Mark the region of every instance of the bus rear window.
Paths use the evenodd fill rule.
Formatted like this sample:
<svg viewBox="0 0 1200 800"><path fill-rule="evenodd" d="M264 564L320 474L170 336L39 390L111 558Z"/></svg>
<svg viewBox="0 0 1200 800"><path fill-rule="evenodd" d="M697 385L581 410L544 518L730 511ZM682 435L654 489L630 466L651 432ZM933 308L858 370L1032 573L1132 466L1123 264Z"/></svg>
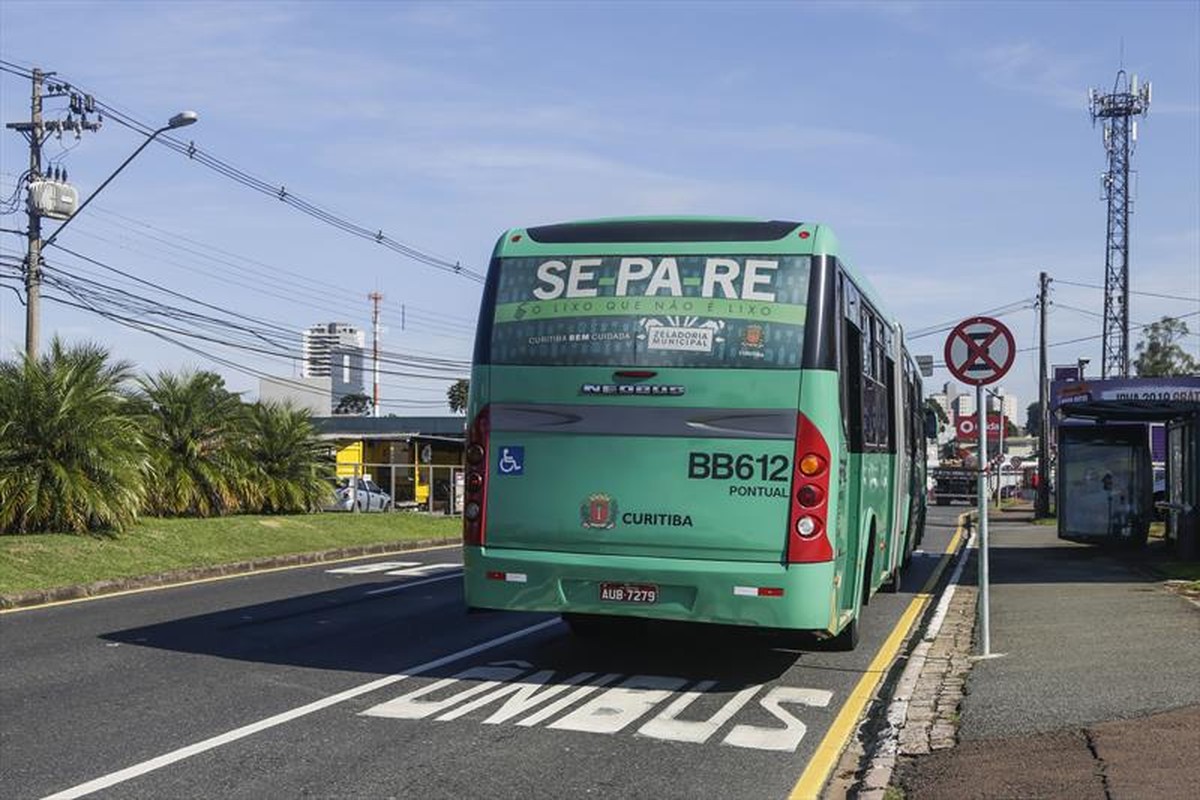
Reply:
<svg viewBox="0 0 1200 800"><path fill-rule="evenodd" d="M529 257L500 259L493 268L497 270L490 334L490 363L513 365L576 365L736 368L800 368L810 264L810 256L655 256Z"/></svg>

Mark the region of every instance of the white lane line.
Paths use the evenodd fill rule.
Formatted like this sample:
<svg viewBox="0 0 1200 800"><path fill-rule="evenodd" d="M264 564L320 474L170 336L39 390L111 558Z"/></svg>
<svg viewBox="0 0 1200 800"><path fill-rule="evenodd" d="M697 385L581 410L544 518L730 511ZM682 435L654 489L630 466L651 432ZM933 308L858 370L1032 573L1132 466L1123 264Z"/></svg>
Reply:
<svg viewBox="0 0 1200 800"><path fill-rule="evenodd" d="M415 565L410 568L393 570L385 572L384 575L392 576L419 575L451 569L461 569L463 564L455 562L424 564Z"/></svg>
<svg viewBox="0 0 1200 800"><path fill-rule="evenodd" d="M462 573L449 574L433 577L421 580L403 583L395 586L391 586L368 591L363 594L368 595L375 595L389 593L432 583L462 577Z"/></svg>
<svg viewBox="0 0 1200 800"><path fill-rule="evenodd" d="M404 672L387 676L210 738L47 796L42 800L63 800L85 796L218 747L391 685L410 677L424 673L461 659L513 641L559 624L559 619L550 619L425 663Z"/></svg>
<svg viewBox="0 0 1200 800"><path fill-rule="evenodd" d="M418 566L421 562L401 561L387 561L381 562L356 565L326 570L326 574L348 574L352 575L363 574L369 574L375 572L385 572L389 570Z"/></svg>

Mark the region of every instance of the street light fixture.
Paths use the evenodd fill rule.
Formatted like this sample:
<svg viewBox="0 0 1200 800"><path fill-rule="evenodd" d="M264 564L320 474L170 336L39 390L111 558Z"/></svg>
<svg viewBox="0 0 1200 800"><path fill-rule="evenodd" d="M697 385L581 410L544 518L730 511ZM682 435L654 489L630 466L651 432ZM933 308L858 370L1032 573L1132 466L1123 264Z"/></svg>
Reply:
<svg viewBox="0 0 1200 800"><path fill-rule="evenodd" d="M172 116L166 125L153 131L137 149L118 166L116 170L98 186L70 216L44 241L38 240L37 233L40 229L39 218L31 209L31 230L26 281L26 355L30 360L37 356L40 320L41 251L52 244L61 233L114 178L161 133L190 125L198 121L198 113L186 109Z"/></svg>

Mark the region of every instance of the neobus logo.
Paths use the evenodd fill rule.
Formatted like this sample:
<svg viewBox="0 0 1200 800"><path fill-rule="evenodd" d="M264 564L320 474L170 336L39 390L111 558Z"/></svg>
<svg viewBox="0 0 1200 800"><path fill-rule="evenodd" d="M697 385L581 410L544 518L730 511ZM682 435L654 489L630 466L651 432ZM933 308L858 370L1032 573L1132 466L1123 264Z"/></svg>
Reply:
<svg viewBox="0 0 1200 800"><path fill-rule="evenodd" d="M683 396L687 390L681 385L647 384L604 384L586 383L581 386L581 394L588 395L633 396Z"/></svg>

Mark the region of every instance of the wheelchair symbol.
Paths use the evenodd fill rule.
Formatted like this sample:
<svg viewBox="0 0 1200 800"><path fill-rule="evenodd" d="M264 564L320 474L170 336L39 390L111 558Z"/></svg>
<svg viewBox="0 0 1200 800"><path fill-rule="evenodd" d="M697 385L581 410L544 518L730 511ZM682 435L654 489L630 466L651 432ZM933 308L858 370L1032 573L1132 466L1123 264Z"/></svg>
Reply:
<svg viewBox="0 0 1200 800"><path fill-rule="evenodd" d="M524 448L517 446L501 448L501 455L498 462L498 469L501 475L523 475L523 464Z"/></svg>

